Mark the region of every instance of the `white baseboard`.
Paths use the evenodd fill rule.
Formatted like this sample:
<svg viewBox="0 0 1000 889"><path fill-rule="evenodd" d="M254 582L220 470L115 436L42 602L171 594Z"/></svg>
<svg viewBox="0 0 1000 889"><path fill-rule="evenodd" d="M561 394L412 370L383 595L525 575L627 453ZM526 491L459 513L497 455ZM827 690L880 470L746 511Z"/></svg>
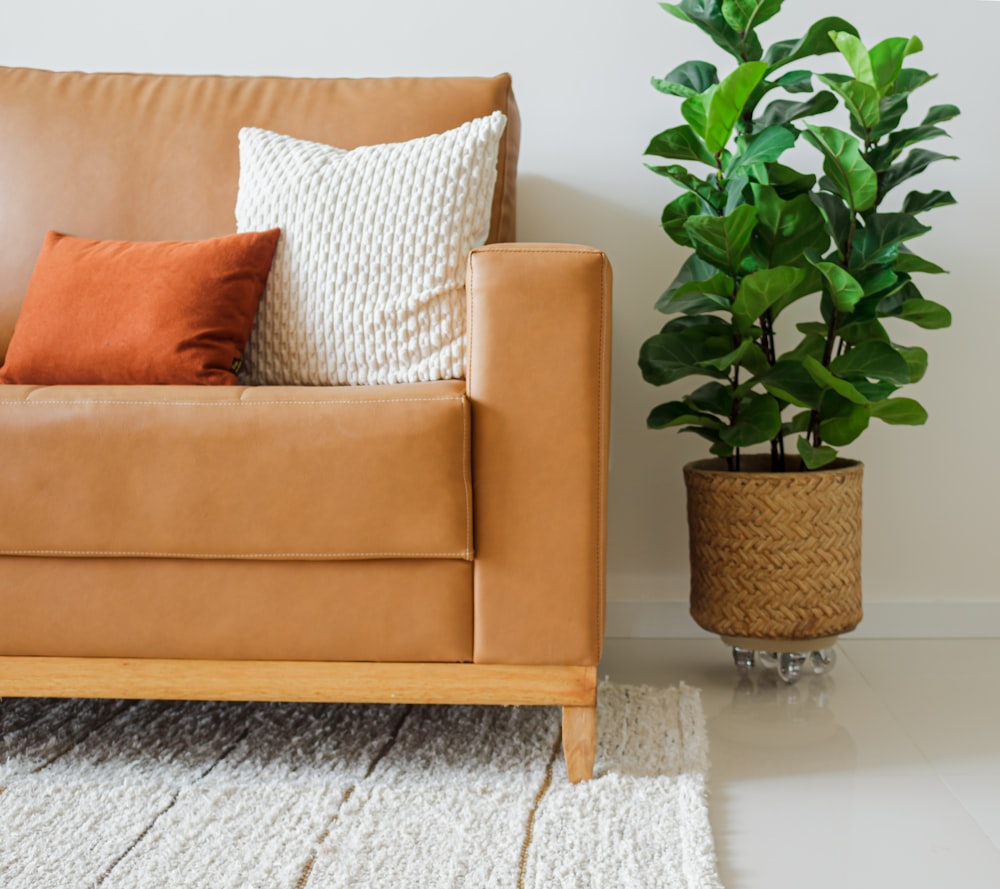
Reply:
<svg viewBox="0 0 1000 889"><path fill-rule="evenodd" d="M866 603L864 607L865 617L859 627L850 634L851 638L892 639L919 638L1000 638L1000 603ZM696 625L689 615L687 602L671 601L609 601L607 605L607 621L606 636L610 638L705 638L711 635Z"/></svg>

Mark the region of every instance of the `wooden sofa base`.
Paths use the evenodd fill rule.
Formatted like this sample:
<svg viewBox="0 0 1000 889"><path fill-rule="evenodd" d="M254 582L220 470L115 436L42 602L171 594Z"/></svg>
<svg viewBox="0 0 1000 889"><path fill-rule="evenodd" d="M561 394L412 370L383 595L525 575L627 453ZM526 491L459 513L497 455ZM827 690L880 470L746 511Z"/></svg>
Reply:
<svg viewBox="0 0 1000 889"><path fill-rule="evenodd" d="M564 750L569 780L574 783L592 777L597 741L596 666L530 666L485 664L190 660L44 657L0 657L0 697L67 697L370 703L535 705L561 706Z"/></svg>

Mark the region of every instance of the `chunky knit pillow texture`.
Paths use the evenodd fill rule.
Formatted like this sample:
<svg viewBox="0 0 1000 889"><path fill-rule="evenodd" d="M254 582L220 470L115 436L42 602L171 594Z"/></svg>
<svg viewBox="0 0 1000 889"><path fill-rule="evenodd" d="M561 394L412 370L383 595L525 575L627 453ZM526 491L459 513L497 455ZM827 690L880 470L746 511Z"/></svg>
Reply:
<svg viewBox="0 0 1000 889"><path fill-rule="evenodd" d="M244 382L253 385L295 385L386 384L462 378L465 374L465 271L469 250L484 243L489 230L499 147L507 119L500 111L442 133L406 141L345 150L256 128L243 128L239 135L240 169L236 214L238 232L278 227L282 233L245 355Z"/></svg>

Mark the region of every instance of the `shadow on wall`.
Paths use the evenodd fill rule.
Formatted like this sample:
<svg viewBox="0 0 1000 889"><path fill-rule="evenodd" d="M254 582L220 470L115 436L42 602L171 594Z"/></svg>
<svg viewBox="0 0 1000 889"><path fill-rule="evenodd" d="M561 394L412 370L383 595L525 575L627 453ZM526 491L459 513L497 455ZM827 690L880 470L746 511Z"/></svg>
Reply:
<svg viewBox="0 0 1000 889"><path fill-rule="evenodd" d="M612 423L609 492L609 530L608 553L609 597L613 599L651 599L687 600L687 531L681 467L686 461L707 456L701 440L667 431L649 431L644 424L650 408L670 398L669 388L657 389L643 381L636 362L641 343L667 320L652 307L688 254L669 240L658 225L662 198L653 181L647 194L629 195L618 201L544 177L527 174L518 179L518 240L527 241L578 243L599 247L608 254L614 270L614 322L612 368ZM650 204L647 212L638 201Z"/></svg>

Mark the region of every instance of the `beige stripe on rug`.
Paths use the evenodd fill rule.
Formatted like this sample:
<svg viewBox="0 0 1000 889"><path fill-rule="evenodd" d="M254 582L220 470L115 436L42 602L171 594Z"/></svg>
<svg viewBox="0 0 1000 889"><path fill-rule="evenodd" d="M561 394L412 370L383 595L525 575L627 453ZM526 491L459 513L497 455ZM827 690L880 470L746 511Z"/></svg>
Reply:
<svg viewBox="0 0 1000 889"><path fill-rule="evenodd" d="M706 803L707 739L698 690L685 686L670 689L604 684L599 693L600 736L594 781L568 785L560 747L559 711L555 708L256 704L173 702L6 700L0 703L0 885L7 889L114 889L156 887L259 889L523 887L720 889Z"/></svg>

